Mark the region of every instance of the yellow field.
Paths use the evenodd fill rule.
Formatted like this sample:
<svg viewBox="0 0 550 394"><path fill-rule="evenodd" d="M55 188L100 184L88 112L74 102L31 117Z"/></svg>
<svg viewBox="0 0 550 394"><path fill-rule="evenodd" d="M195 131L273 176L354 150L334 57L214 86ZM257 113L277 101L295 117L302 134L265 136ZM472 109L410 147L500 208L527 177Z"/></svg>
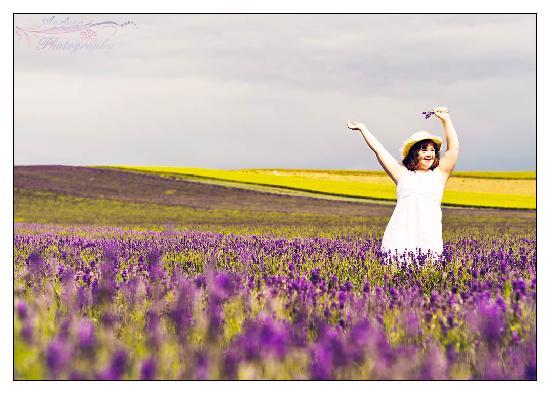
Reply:
<svg viewBox="0 0 550 394"><path fill-rule="evenodd" d="M497 172L493 171L453 171L453 177L476 178L514 179L529 179L536 180L536 171L519 171L509 172L501 171ZM318 173L329 173L333 175L369 175L386 176L386 173L382 170L353 170L329 169L331 170L323 169L322 170L316 169L285 169L273 168L271 169L253 169L256 171L268 171L291 172L301 172L309 174Z"/></svg>
<svg viewBox="0 0 550 394"><path fill-rule="evenodd" d="M156 173L167 173L244 183L279 187L342 196L396 201L396 187L392 180L382 171L309 170L263 169L229 170L177 167L115 166L119 168ZM532 172L457 172L452 174L446 186L442 204L447 205L485 207L536 209L536 174Z"/></svg>

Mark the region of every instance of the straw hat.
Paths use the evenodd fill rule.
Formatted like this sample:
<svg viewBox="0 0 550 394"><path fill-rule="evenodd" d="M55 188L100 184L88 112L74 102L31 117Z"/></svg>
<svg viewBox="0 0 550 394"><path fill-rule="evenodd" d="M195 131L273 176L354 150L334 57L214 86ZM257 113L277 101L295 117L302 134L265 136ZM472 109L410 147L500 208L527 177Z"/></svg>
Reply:
<svg viewBox="0 0 550 394"><path fill-rule="evenodd" d="M402 146L400 150L402 158L405 159L411 148L414 144L422 140L429 139L433 141L438 147L440 150L442 143L442 139L438 136L432 135L426 131L419 131L412 134L408 139L404 141Z"/></svg>

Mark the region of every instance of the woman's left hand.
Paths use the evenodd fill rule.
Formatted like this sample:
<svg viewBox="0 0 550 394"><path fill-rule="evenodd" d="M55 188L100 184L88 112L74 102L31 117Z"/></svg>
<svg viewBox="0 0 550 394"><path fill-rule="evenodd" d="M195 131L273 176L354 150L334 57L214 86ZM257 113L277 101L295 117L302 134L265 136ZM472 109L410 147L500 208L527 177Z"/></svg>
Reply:
<svg viewBox="0 0 550 394"><path fill-rule="evenodd" d="M450 117L448 109L445 107L434 107L432 110L438 118L442 120L442 121L446 121L450 119Z"/></svg>

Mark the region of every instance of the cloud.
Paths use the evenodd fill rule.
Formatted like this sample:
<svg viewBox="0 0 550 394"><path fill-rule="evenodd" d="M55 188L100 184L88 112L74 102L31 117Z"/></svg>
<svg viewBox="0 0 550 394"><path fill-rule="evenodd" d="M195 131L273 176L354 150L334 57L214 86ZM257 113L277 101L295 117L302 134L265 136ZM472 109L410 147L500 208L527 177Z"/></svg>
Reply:
<svg viewBox="0 0 550 394"><path fill-rule="evenodd" d="M183 165L227 168L259 167L380 168L365 142L343 126L348 117L363 121L395 156L402 140L415 130L427 128L444 135L437 121L423 119L419 114L433 105L446 105L451 109L463 150L456 169L535 169L535 15L112 15L87 15L92 20L134 20L136 28L120 29L111 39L113 47L107 52L60 53L52 50L40 51L15 42L15 162L20 164L37 163L96 164L119 163ZM39 15L17 15L16 25L33 25L42 19ZM499 149L489 149L498 141Z"/></svg>

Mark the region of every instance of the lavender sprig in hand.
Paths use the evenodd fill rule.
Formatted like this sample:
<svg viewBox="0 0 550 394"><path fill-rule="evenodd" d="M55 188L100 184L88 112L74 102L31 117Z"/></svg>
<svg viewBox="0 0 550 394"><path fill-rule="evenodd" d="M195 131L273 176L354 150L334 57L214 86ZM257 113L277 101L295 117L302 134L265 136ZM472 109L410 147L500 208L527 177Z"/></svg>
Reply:
<svg viewBox="0 0 550 394"><path fill-rule="evenodd" d="M433 115L435 115L439 118L445 121L448 117L449 112L447 108L445 107L435 107L430 111L421 113L424 115L425 119L427 119Z"/></svg>

